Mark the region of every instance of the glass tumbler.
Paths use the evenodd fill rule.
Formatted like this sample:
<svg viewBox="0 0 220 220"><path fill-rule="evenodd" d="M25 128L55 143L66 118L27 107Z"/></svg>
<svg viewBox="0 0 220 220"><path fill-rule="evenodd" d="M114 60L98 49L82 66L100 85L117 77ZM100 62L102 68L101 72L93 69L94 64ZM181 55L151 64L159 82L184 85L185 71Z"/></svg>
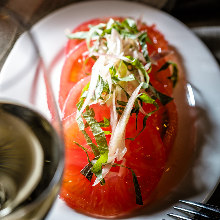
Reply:
<svg viewBox="0 0 220 220"><path fill-rule="evenodd" d="M42 219L46 216L58 194L62 178L64 162L64 149L62 133L62 127L56 102L54 96L54 91L47 65L41 55L41 52L32 30L25 26L18 14L5 7L1 7L0 12L0 46L1 50L0 55L0 156L0 219Z"/></svg>

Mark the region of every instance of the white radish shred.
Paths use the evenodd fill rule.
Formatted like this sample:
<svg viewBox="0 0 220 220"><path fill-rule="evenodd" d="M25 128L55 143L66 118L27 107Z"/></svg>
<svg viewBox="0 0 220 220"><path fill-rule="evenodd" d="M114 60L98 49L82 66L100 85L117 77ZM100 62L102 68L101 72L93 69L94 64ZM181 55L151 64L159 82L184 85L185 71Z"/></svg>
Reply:
<svg viewBox="0 0 220 220"><path fill-rule="evenodd" d="M112 103L110 113L111 119L110 121L112 130L112 134L113 136L118 120L118 115L116 109L116 97L115 93L116 93L114 89L112 97Z"/></svg>
<svg viewBox="0 0 220 220"><path fill-rule="evenodd" d="M90 85L89 87L87 96L80 111L78 112L77 117L78 118L82 113L85 109L87 105L89 105L94 94L94 93L96 86L99 74L99 70L98 68L101 63L102 66L103 62L103 57L100 57L95 63L92 69L92 73L91 78Z"/></svg>
<svg viewBox="0 0 220 220"><path fill-rule="evenodd" d="M134 91L129 99L127 104L118 122L113 135L111 137L109 144L108 163L110 163L114 162L115 158L118 157L120 158L121 157L119 153L119 152L123 152L125 146L121 146L121 140L123 135L125 131L126 126L129 119L132 108L140 90L143 84L142 82Z"/></svg>
<svg viewBox="0 0 220 220"><path fill-rule="evenodd" d="M125 145L125 129L122 135L121 134L121 139L119 145L120 147L121 145L121 147L117 149L115 154L118 161L121 161L126 153L127 151L127 149Z"/></svg>
<svg viewBox="0 0 220 220"><path fill-rule="evenodd" d="M94 101L92 101L96 87L99 74L107 83L108 81L110 92L112 88L112 84L111 75L109 71L109 68L115 65L119 60L120 59L116 56L121 56L122 46L122 40L120 34L114 29L113 28L111 34L106 36L108 48L107 54L111 56L101 55L99 57L92 68L92 72L90 84L87 96L81 109L77 115L78 118L89 104L94 104Z"/></svg>
<svg viewBox="0 0 220 220"><path fill-rule="evenodd" d="M143 84L142 82L134 91L129 99L127 104L120 119L119 120L113 134L112 135L109 144L109 149L107 165L105 165L102 169L102 178L106 178L105 177L109 172L116 158L117 158L118 161L122 160L127 150L126 146L125 145L125 129L130 116L131 111L135 101L141 88ZM94 180L93 186L97 185L100 181L97 177L95 181Z"/></svg>
<svg viewBox="0 0 220 220"><path fill-rule="evenodd" d="M122 40L120 34L114 29L112 29L111 34L106 36L108 49L107 54L112 54L119 55L123 52L122 49L123 49Z"/></svg>
<svg viewBox="0 0 220 220"><path fill-rule="evenodd" d="M129 82L124 85L124 89L130 96L130 97L119 120L119 116L116 109L117 105L117 100L125 101L127 99L123 90L123 89L118 86L114 85L111 74L109 70L112 67L116 67L122 61L129 63L132 61L126 56L130 56L139 60L143 63L146 62L144 57L142 53L140 53L140 47L137 38L125 38L120 35L117 30L113 28L111 31L111 34L105 34L106 41L102 39L102 41L96 41L93 47L90 48L89 55L98 57L98 58L93 66L90 84L87 96L80 111L79 110L77 114L77 118L81 115L87 106L98 102L102 104L105 103L110 107L110 115L111 119L110 122L112 130L111 138L109 144L108 160L106 165L102 169L102 178L104 178L109 172L116 158L118 161L122 160L127 150L125 143L125 134L126 126L128 122L134 103L145 80L144 75L139 69L137 73L141 82L135 81ZM93 99L98 81L100 75L104 81L108 83L109 89L109 94L106 95L104 100L99 101ZM123 73L123 77L130 75L132 73L128 70L125 71L127 72ZM93 186L97 185L100 181L97 177L93 185ZM146 64L145 69L148 70L151 64ZM140 106L141 112L144 112L143 108ZM120 77L120 68L117 73ZM114 21L109 20L109 24ZM121 85L126 82L121 82Z"/></svg>
<svg viewBox="0 0 220 220"><path fill-rule="evenodd" d="M117 61L122 60L129 63L132 61L130 59L123 55L123 53L118 55L114 54L108 54L97 52L92 52L91 51L90 56L95 56L99 57L101 56L105 56L109 59L115 59L115 63L117 63Z"/></svg>
<svg viewBox="0 0 220 220"><path fill-rule="evenodd" d="M112 164L106 164L102 169L102 178L106 178L105 177L109 172L112 166ZM93 184L94 187L96 185L101 181L97 178L96 178Z"/></svg>

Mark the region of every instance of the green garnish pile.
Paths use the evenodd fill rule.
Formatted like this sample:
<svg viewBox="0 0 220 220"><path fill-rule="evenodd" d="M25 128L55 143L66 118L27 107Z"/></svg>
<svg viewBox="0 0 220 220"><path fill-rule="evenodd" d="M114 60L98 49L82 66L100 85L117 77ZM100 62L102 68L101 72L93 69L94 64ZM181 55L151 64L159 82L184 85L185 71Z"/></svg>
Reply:
<svg viewBox="0 0 220 220"><path fill-rule="evenodd" d="M77 105L77 122L80 130L83 134L88 145L94 154L94 157L91 161L86 148L75 142L80 147L87 153L88 163L81 172L90 182L94 173L96 180L94 186L98 183L105 184L105 176L109 171L112 166L122 166L115 162L123 159L126 150L124 133L129 118L132 114L136 114L136 128L137 126L137 119L140 112L145 115L142 128L138 135L145 129L147 120L159 107L157 100L164 106L173 99L172 98L156 90L151 84L149 80L149 74L152 68L151 59L148 53L147 43L151 43L147 33L138 30L136 23L133 19L127 18L120 22L112 19L109 20L107 24L103 23L90 27L89 31L80 32L68 34L68 38L73 39L82 39L86 40L90 55L90 57L95 57L96 61L92 70L90 83L83 89L80 99ZM91 105L98 103L101 105L106 104L111 110L111 119L104 118L102 121L96 121L95 117L95 113ZM166 62L159 70L159 72L165 70L171 65L173 69L173 73L169 78L175 87L178 76L178 72L176 64L172 62ZM140 189L137 178L132 168L125 167L131 171L133 179L136 195L136 204L143 205ZM143 103L152 104L155 106L155 110L147 113L142 109ZM86 131L89 126L95 139L96 145ZM106 135L112 135L108 145ZM102 129L107 128L111 126L112 131ZM128 139L134 140L135 136ZM103 172L104 167L107 171Z"/></svg>

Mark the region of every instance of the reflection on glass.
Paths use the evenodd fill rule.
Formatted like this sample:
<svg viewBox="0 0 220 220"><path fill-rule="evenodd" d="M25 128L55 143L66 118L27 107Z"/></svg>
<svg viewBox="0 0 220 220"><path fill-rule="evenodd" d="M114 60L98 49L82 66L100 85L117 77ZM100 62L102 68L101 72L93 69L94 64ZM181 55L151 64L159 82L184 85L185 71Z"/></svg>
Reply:
<svg viewBox="0 0 220 220"><path fill-rule="evenodd" d="M30 31L26 29L18 15L8 10L1 9L0 13L0 24L8 25L7 30L12 30L12 34L5 46L3 42L4 38L0 40L0 44L2 51L0 57L0 66L1 70L0 77L0 219L41 219L45 217L57 196L61 182L63 169L63 159L64 155L62 135L62 128L47 69L41 56L36 42Z"/></svg>

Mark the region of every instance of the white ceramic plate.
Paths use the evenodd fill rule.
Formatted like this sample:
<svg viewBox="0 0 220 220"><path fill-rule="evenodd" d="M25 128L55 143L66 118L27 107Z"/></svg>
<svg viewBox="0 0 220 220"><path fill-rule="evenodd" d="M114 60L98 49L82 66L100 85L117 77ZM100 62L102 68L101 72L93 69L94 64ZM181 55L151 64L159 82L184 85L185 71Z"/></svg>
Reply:
<svg viewBox="0 0 220 220"><path fill-rule="evenodd" d="M191 122L191 116L187 115L184 116L188 124L181 127L180 131L176 145L179 145L184 152L184 147L188 148L190 138L186 140L190 134L191 128L195 126L197 129L197 137L196 145L197 149L192 167L177 188L173 189L167 197L163 199L163 205L149 212L141 212L131 219L170 219L165 214L172 211L171 206L179 199L189 199L199 201L204 201L209 197L219 180L220 174L220 113L220 104L219 100L220 88L219 84L220 80L220 71L218 65L209 51L204 45L188 28L171 16L165 13L142 4L120 1L90 1L76 4L65 7L51 14L39 22L33 27L32 31L39 45L41 53L48 67L58 54L57 61L52 67L52 72L54 84L53 86L57 87L59 80L59 76L63 64L64 58L62 51L67 41L64 33L65 29L72 29L82 22L94 18L106 16L131 16L134 18L140 18L148 24L156 24L157 28L165 35L165 37L180 54L184 68L184 72L187 82L186 87L188 103L196 106L196 123ZM93 219L80 214L69 208L61 201L58 198L47 219L48 220L88 219ZM185 100L181 100L181 95L177 104L180 111L184 112L184 104ZM20 43L21 45L25 42L23 38ZM192 96L192 90L195 97ZM4 71L8 70L5 67ZM184 119L181 119L183 124Z"/></svg>

